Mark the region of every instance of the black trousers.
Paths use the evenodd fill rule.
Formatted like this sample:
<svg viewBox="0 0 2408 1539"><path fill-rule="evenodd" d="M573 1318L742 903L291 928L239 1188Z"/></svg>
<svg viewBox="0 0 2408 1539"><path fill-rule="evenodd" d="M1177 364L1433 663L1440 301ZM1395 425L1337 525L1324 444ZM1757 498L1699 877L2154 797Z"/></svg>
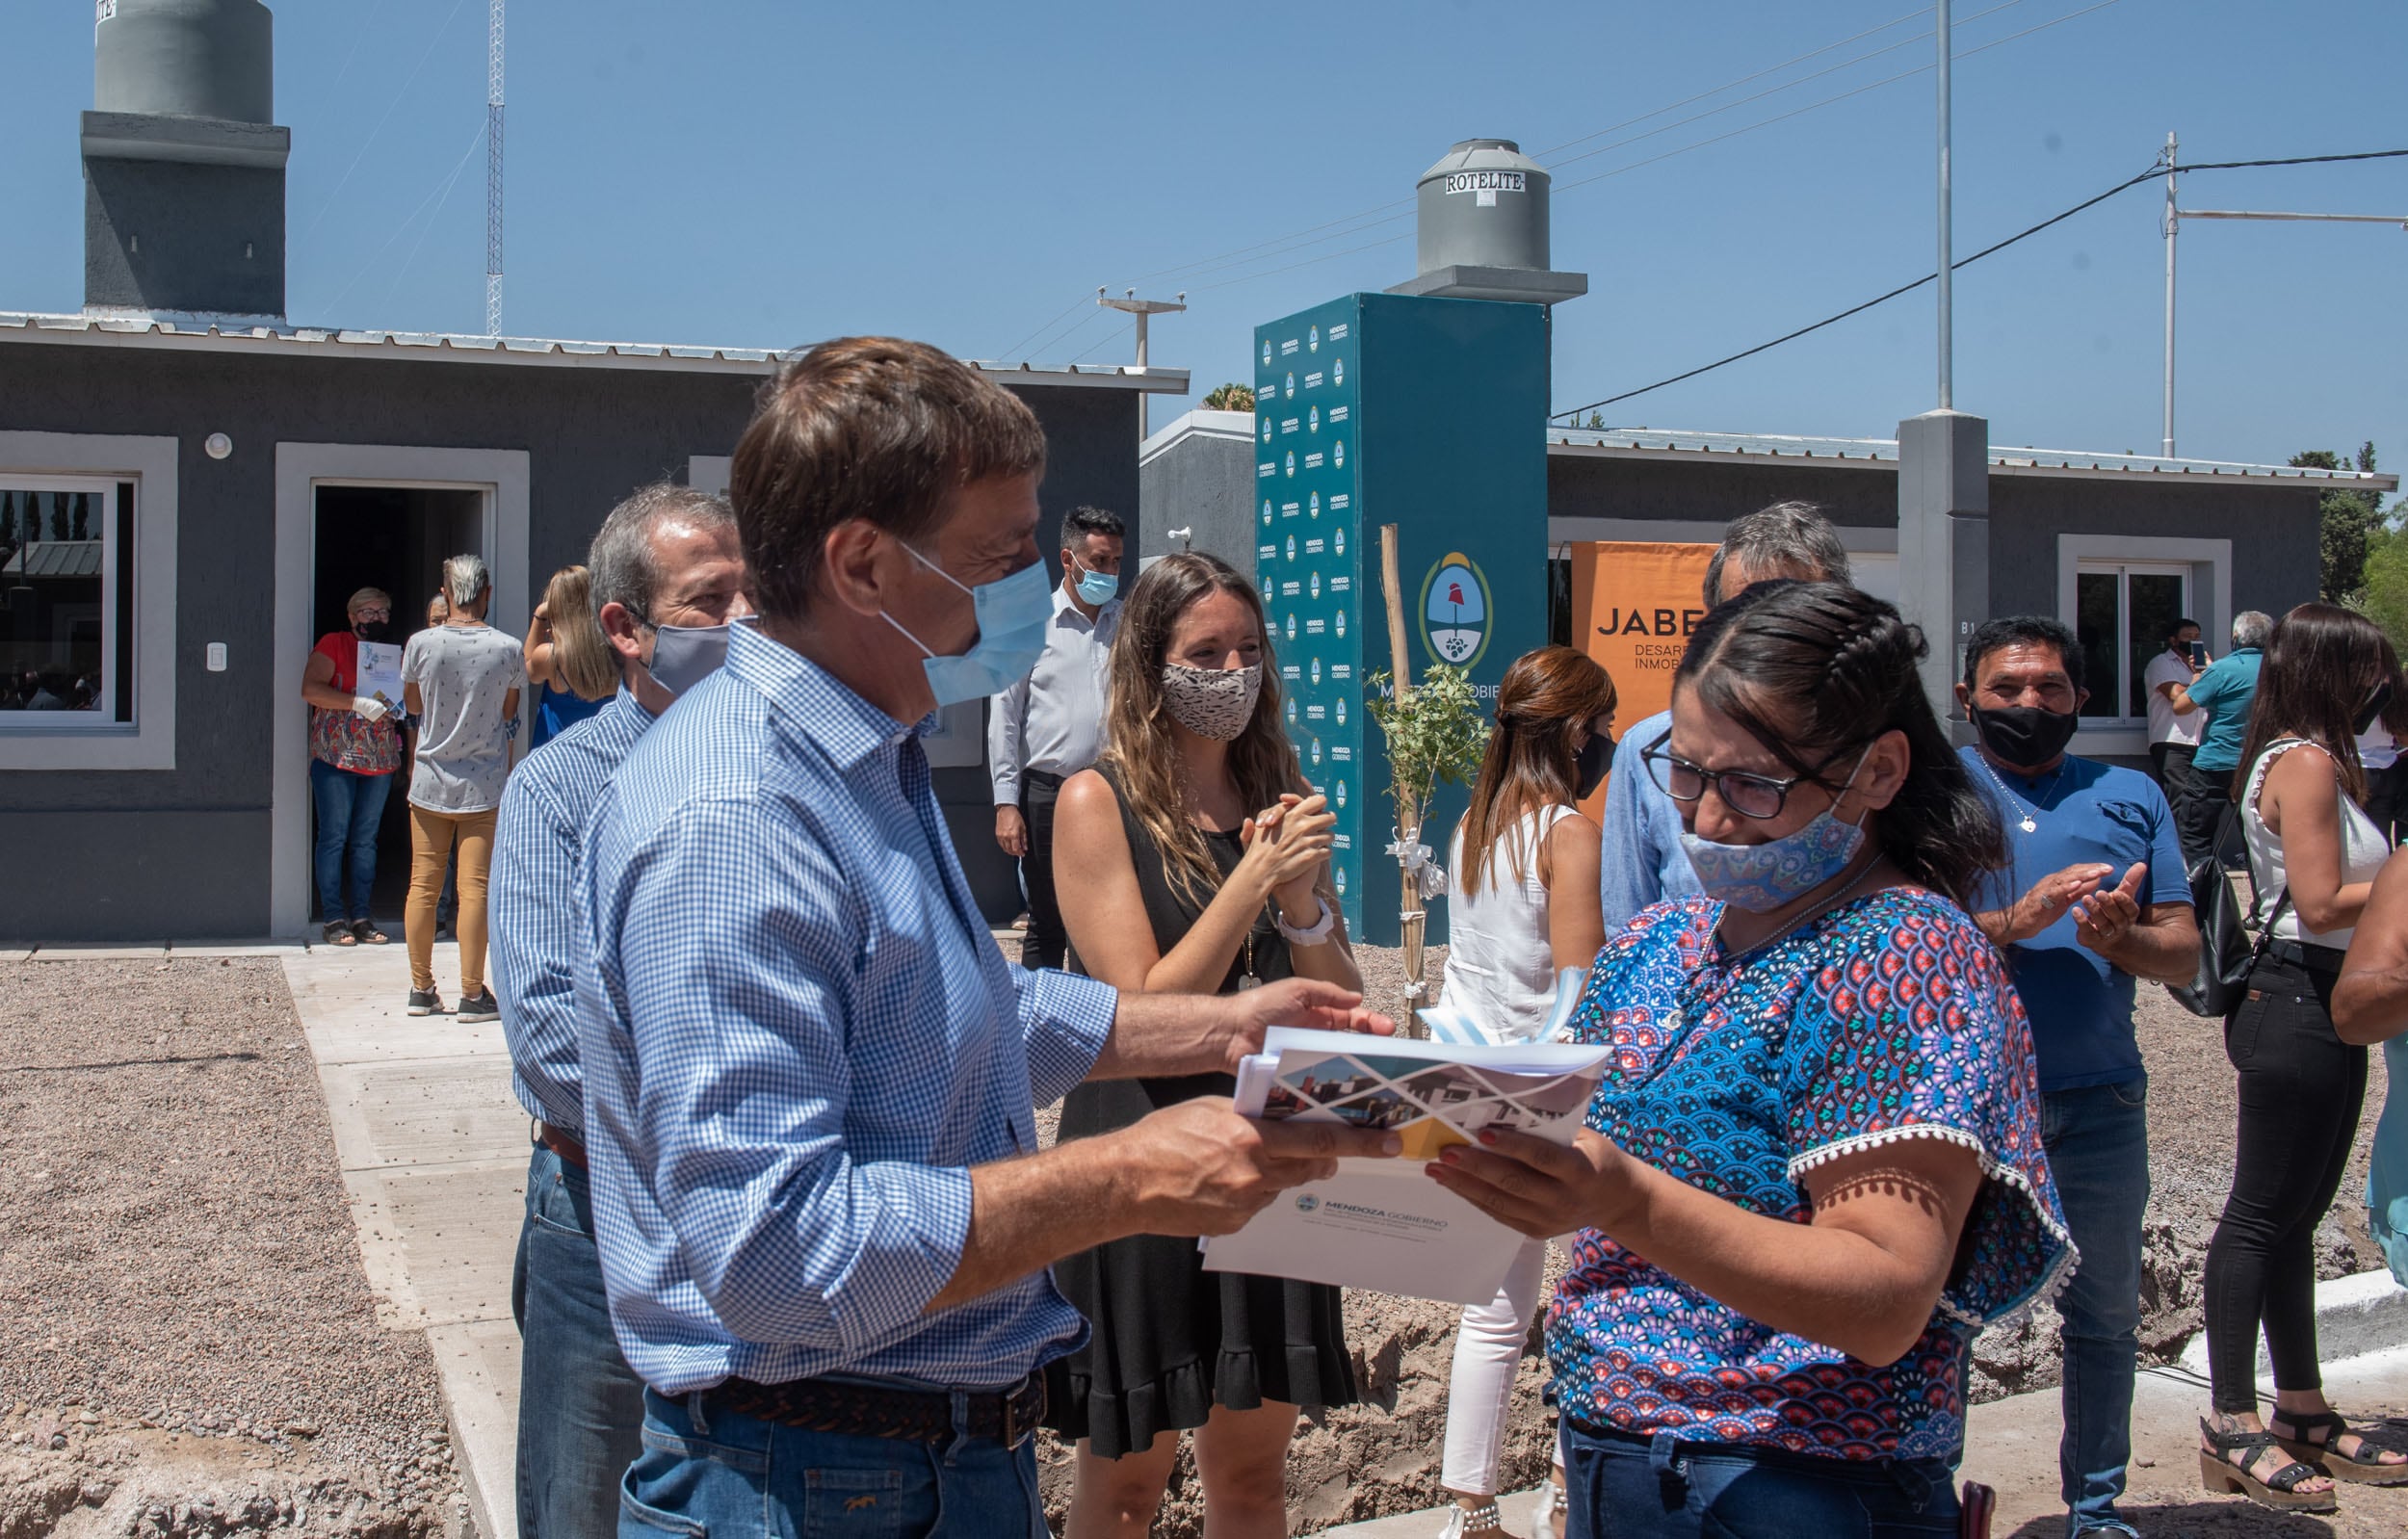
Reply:
<svg viewBox="0 0 2408 1539"><path fill-rule="evenodd" d="M2296 950L2278 941L2253 970L2243 1001L2225 1025L2227 1055L2238 1076L2238 1132L2233 1187L2208 1253L2205 1275L2205 1311L2214 1408L2220 1412L2256 1411L2255 1362L2262 1324L2277 1389L2296 1391L2320 1388L2315 1323L2315 1231L2338 1193L2358 1126L2369 1072L2368 1049L2340 1041L2328 1011L2341 953L2312 947L2307 962L2275 953Z"/></svg>
<svg viewBox="0 0 2408 1539"><path fill-rule="evenodd" d="M2221 770L2206 770L2193 766L2194 782L2188 820L2178 819L2178 832L2186 866L2197 854L2216 846L2217 837L2233 802L2230 787L2231 771ZM2238 821L2217 851L2227 870L2241 869L2246 864L2245 848Z"/></svg>
<svg viewBox="0 0 2408 1539"><path fill-rule="evenodd" d="M2192 830L2196 818L2196 805L2200 793L2201 777L2192 763L2196 745L2156 742L2149 748L2159 783L2168 801L2186 867L2196 860L2205 844L2194 845Z"/></svg>
<svg viewBox="0 0 2408 1539"><path fill-rule="evenodd" d="M1031 968L1062 968L1066 957L1066 937L1057 895L1053 855L1054 816L1061 776L1028 770L1023 773L1021 809L1026 826L1027 851L1021 862L1021 872L1031 921L1022 945L1021 965Z"/></svg>

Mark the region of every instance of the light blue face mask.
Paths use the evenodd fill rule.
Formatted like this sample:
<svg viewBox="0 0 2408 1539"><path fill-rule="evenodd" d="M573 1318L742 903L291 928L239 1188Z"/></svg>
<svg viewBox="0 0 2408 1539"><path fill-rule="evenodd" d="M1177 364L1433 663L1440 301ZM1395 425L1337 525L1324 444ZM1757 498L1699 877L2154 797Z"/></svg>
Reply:
<svg viewBox="0 0 2408 1539"><path fill-rule="evenodd" d="M1041 561L1004 578L973 587L958 581L935 562L906 544L903 548L918 561L972 597L980 633L967 652L942 657L881 610L881 617L925 653L923 667L939 708L999 693L1030 673L1043 651L1054 610L1052 588Z"/></svg>
<svg viewBox="0 0 2408 1539"><path fill-rule="evenodd" d="M1091 606L1100 607L1116 596L1119 581L1118 575L1089 569L1082 571L1074 585L1082 601Z"/></svg>
<svg viewBox="0 0 2408 1539"><path fill-rule="evenodd" d="M1769 913L1808 894L1844 873L1863 846L1862 814L1858 823L1842 822L1827 809L1801 829L1781 838L1755 845L1730 845L1708 841L1684 828L1679 839L1706 896L1751 913ZM1842 796L1851 787L1866 756L1862 754L1841 790Z"/></svg>

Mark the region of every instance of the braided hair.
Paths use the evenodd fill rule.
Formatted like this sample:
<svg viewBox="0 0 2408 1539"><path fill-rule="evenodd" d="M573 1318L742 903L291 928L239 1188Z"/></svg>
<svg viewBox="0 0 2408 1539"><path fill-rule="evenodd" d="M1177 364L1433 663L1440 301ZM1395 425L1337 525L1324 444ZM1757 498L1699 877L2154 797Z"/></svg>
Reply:
<svg viewBox="0 0 2408 1539"><path fill-rule="evenodd" d="M1970 908L1979 877L2007 862L2002 825L1941 729L1922 684L1917 665L1929 652L1920 629L1904 621L1893 605L1841 583L1776 581L1757 584L1710 612L1690 640L1674 684L1738 724L1797 774L1837 794L1842 786L1827 770L1835 762L1845 770L1851 750L1891 730L1903 732L1909 746L1908 774L1894 799L1871 820L1874 839L1885 855L1917 882Z"/></svg>

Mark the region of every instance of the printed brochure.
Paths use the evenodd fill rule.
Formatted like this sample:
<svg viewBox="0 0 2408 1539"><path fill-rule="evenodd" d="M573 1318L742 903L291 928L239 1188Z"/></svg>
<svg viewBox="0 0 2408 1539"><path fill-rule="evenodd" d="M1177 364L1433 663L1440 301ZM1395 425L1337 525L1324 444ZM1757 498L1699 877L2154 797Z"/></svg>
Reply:
<svg viewBox="0 0 2408 1539"><path fill-rule="evenodd" d="M1609 1056L1605 1047L1549 1043L1460 1044L1273 1028L1262 1053L1245 1059L1238 1077L1236 1109L1270 1120L1327 1121L1398 1133L1404 1145L1402 1159L1345 1159L1333 1179L1290 1190L1236 1233L1204 1241L1205 1269L1285 1277L1468 1304L1492 1301L1523 1238L1431 1180L1424 1166L1449 1147L1473 1141L1485 1129L1504 1128L1571 1144Z"/></svg>

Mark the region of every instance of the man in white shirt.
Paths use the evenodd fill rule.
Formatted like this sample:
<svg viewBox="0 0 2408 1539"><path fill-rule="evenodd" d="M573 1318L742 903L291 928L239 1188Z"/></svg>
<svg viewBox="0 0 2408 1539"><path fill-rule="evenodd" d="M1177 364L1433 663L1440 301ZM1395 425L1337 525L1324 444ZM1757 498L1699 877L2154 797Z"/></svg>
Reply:
<svg viewBox="0 0 2408 1539"><path fill-rule="evenodd" d="M2159 784L2171 807L2178 829L2189 830L2196 821L2198 772L2191 764L2205 725L2205 713L2202 709L2177 710L2172 695L2194 681L2206 659L2195 651L2202 632L2194 619L2175 618L2167 628L2164 648L2151 660L2144 672L2149 728L2149 749ZM2186 848L2186 858L2196 852Z"/></svg>
<svg viewBox="0 0 2408 1539"><path fill-rule="evenodd" d="M1104 746L1110 652L1119 616L1118 589L1125 534L1122 519L1107 510L1082 506L1065 513L1061 527L1061 578L1043 653L1030 675L992 699L988 742L998 844L1019 861L1031 919L1020 961L1030 968L1060 968L1066 956L1066 939L1056 896L1052 855L1054 804L1062 780L1093 765Z"/></svg>

